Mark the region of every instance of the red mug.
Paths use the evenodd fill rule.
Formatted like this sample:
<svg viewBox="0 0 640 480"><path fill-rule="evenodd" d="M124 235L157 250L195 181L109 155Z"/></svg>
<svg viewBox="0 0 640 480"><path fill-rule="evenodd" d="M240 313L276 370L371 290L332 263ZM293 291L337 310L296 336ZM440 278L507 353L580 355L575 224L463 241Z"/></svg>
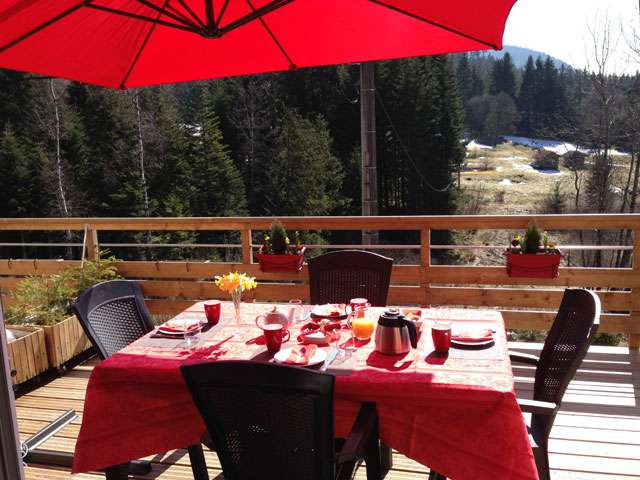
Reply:
<svg viewBox="0 0 640 480"><path fill-rule="evenodd" d="M204 302L204 306L205 314L208 324L215 325L219 322L221 313L221 302L218 300L210 300Z"/></svg>
<svg viewBox="0 0 640 480"><path fill-rule="evenodd" d="M436 352L441 353L447 353L451 345L451 325L447 323L442 323L436 322L433 326L431 331L432 335L433 344Z"/></svg>
<svg viewBox="0 0 640 480"><path fill-rule="evenodd" d="M288 341L290 337L290 333L283 325L278 323L268 324L262 326L263 330L267 348L268 352L274 354L280 350L282 343Z"/></svg>

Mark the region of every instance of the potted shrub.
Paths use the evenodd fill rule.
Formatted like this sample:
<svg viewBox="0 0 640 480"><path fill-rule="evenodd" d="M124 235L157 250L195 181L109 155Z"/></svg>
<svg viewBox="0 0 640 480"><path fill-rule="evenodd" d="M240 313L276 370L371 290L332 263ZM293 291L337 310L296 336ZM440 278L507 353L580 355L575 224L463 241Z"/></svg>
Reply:
<svg viewBox="0 0 640 480"><path fill-rule="evenodd" d="M44 331L39 327L23 325L7 325L8 352L10 368L12 372L12 382L15 384L20 384L32 379L49 369Z"/></svg>
<svg viewBox="0 0 640 480"><path fill-rule="evenodd" d="M271 224L270 234L264 234L263 242L259 250L256 255L261 270L265 272L297 272L301 270L303 265L305 248L301 244L299 233L296 231L294 235L294 245L290 245L290 240L284 227L281 222L275 221Z"/></svg>
<svg viewBox="0 0 640 480"><path fill-rule="evenodd" d="M512 277L554 278L558 276L561 253L549 239L547 232L541 232L536 223L533 220L528 226L523 237L516 235L512 241L510 247L505 253L507 260L506 266L507 274Z"/></svg>
<svg viewBox="0 0 640 480"><path fill-rule="evenodd" d="M72 313L71 308L77 297L84 289L103 281L120 278L116 270L115 257L84 261L81 266L69 268L58 274L27 277L19 283L16 289L11 294L15 301L6 314L10 323L40 327L44 332L48 362L50 367L59 368L74 357L92 347L77 319Z"/></svg>

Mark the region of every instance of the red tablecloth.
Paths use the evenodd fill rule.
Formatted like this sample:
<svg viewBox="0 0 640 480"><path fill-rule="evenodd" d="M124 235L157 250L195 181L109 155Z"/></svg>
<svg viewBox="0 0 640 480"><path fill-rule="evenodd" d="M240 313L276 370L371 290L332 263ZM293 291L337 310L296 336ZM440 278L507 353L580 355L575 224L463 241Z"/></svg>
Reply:
<svg viewBox="0 0 640 480"><path fill-rule="evenodd" d="M499 313L494 311L426 309L425 335L421 337L418 348L405 357L389 357L374 352L373 341L359 348L353 373L336 377L336 435L344 435L349 431L360 403L366 401L376 403L380 419L380 436L383 441L403 454L456 480L538 479L525 425L515 397L513 376L507 353L503 322ZM97 365L93 371L88 384L82 425L75 449L73 472L85 472L197 443L206 429L183 383L179 368L181 364L207 360L252 358L264 350L264 346L254 341L262 333L253 323L253 318L268 308L263 304L243 304L242 337L233 337L233 325L223 326L196 350L154 345L150 339L142 339ZM451 355L445 359L434 354L429 333L429 319L444 316L454 321L454 325L496 328L496 352L491 356L479 352ZM203 315L203 304L196 304L181 315ZM232 305L223 304L223 317L230 318Z"/></svg>

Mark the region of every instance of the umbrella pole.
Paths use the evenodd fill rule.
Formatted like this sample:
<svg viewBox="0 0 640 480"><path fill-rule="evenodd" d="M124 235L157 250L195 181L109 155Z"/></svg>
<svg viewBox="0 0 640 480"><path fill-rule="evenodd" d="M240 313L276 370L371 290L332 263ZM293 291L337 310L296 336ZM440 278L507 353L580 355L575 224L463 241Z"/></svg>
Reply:
<svg viewBox="0 0 640 480"><path fill-rule="evenodd" d="M375 62L361 62L360 67L360 77L361 137L361 153L362 171L361 175L362 207L362 216L374 216L378 214L376 139L375 94ZM378 230L362 230L362 243L368 245L378 244Z"/></svg>

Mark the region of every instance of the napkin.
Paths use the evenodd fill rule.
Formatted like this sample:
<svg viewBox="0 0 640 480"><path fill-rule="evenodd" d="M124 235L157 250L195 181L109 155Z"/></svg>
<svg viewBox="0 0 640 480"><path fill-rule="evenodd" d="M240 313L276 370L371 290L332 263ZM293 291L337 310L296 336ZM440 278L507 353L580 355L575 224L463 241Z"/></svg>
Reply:
<svg viewBox="0 0 640 480"><path fill-rule="evenodd" d="M292 348L290 353L286 360L282 363L289 364L304 365L308 364L310 360L313 356L317 348L316 345L305 345L296 348Z"/></svg>
<svg viewBox="0 0 640 480"><path fill-rule="evenodd" d="M455 333L451 335L452 340L460 341L465 342L479 342L488 341L493 339L493 332L490 330L484 330L480 331L460 331Z"/></svg>

